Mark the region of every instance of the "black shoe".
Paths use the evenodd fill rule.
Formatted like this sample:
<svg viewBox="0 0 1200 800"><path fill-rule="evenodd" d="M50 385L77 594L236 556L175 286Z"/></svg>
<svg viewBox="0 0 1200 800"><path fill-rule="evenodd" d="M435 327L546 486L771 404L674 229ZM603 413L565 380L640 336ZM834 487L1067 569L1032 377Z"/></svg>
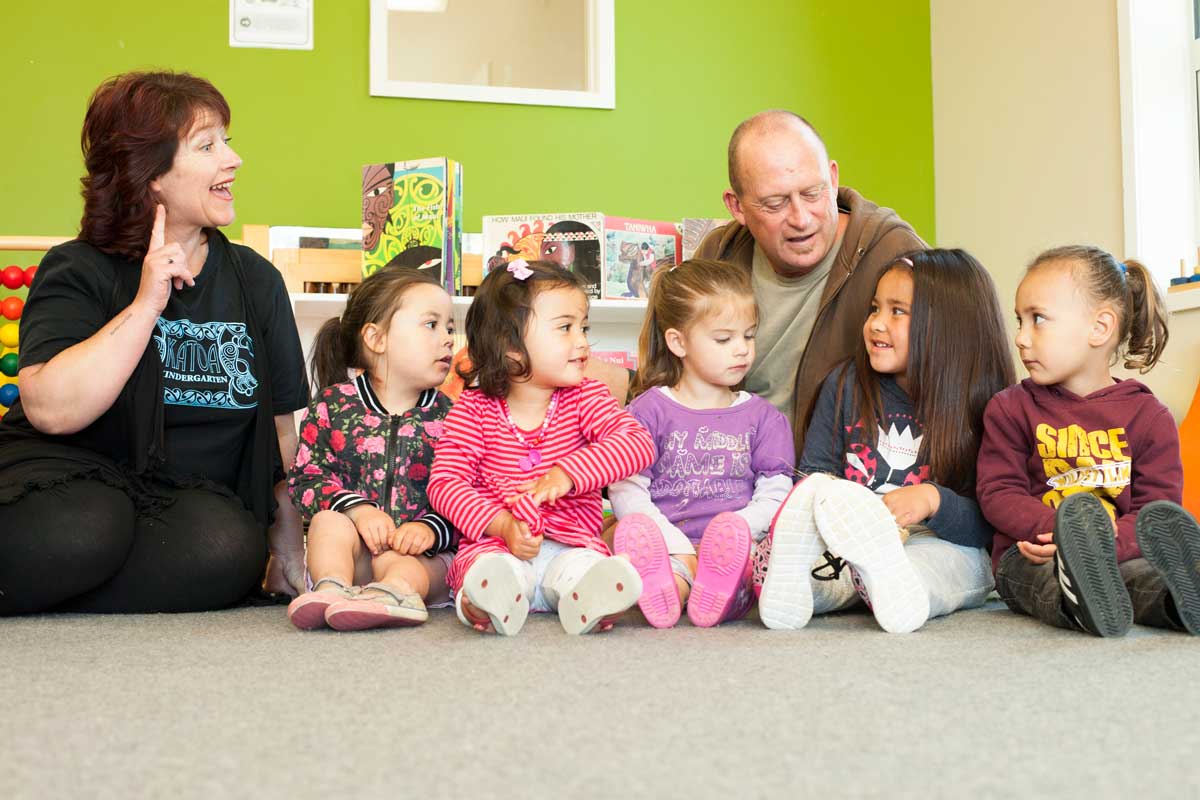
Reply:
<svg viewBox="0 0 1200 800"><path fill-rule="evenodd" d="M1185 629L1193 635L1200 635L1200 527L1190 513L1175 503L1163 500L1150 502L1140 510L1136 525L1136 536L1144 558L1154 566L1163 579L1174 603L1180 621Z"/></svg>
<svg viewBox="0 0 1200 800"><path fill-rule="evenodd" d="M1057 509L1054 542L1057 546L1055 558L1056 570L1062 592L1064 610L1084 631L1103 637L1123 636L1132 624L1133 618L1132 604L1118 567L1112 521L1100 501L1091 494L1077 494L1067 497Z"/></svg>

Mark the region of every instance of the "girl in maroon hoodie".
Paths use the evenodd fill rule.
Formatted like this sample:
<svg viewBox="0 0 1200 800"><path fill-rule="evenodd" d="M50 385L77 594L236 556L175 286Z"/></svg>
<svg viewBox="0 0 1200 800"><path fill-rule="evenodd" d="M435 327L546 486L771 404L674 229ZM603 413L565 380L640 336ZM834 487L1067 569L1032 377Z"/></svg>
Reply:
<svg viewBox="0 0 1200 800"><path fill-rule="evenodd" d="M1169 410L1140 381L1114 379L1110 370L1118 361L1145 374L1158 361L1167 341L1166 305L1147 268L1135 261L1120 262L1096 247L1070 246L1047 251L1033 261L1016 293L1017 347L1031 377L995 396L986 409L978 467L978 499L983 512L996 529L992 553L998 592L1010 608L1053 625L1103 636L1123 635L1132 622L1200 634L1200 531L1194 519L1181 508L1182 472L1178 434Z"/></svg>

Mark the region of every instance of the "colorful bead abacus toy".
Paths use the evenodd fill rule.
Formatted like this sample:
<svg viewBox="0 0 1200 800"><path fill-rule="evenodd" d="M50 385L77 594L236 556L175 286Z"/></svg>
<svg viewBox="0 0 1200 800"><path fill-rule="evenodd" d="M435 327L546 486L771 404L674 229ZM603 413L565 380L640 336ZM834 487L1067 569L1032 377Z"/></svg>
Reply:
<svg viewBox="0 0 1200 800"><path fill-rule="evenodd" d="M0 334L0 419L19 398L18 376L19 360L18 352L19 340L19 321L23 311L24 301L16 292L31 285L37 268L33 265L25 269L15 265L11 265L0 271Z"/></svg>

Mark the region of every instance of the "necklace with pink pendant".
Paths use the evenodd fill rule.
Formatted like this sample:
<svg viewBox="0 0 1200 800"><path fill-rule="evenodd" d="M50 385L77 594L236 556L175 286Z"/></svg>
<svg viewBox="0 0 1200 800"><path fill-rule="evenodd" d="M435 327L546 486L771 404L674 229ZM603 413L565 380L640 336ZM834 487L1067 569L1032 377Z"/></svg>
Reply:
<svg viewBox="0 0 1200 800"><path fill-rule="evenodd" d="M542 455L538 447L544 439L551 425L556 408L558 395L557 389L552 395L545 416L537 434L531 441L526 438L516 424L512 417L511 411L506 401L502 399L507 421L514 436L521 444L527 448L528 453L517 461L520 469L526 472L530 472L542 462Z"/></svg>

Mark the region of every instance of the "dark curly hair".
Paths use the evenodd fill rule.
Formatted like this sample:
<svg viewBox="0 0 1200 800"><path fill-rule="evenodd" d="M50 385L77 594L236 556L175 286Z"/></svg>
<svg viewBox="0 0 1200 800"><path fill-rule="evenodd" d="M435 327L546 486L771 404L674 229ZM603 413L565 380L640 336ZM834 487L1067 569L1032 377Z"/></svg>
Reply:
<svg viewBox="0 0 1200 800"><path fill-rule="evenodd" d="M104 252L140 261L145 255L158 201L149 183L171 170L179 143L199 118L208 113L227 127L230 121L230 108L221 93L207 80L183 72L128 72L106 80L93 92L80 137L86 173L81 180L84 206L79 237Z"/></svg>
<svg viewBox="0 0 1200 800"><path fill-rule="evenodd" d="M585 284L578 275L547 261L527 262L532 275L520 281L504 267L492 269L482 282L467 312L465 323L469 364L459 366L457 370L466 387L477 388L490 397L506 397L513 381L527 379L531 374L529 354L524 344L524 335L532 313L532 304L538 293L563 287L576 289L587 299Z"/></svg>

